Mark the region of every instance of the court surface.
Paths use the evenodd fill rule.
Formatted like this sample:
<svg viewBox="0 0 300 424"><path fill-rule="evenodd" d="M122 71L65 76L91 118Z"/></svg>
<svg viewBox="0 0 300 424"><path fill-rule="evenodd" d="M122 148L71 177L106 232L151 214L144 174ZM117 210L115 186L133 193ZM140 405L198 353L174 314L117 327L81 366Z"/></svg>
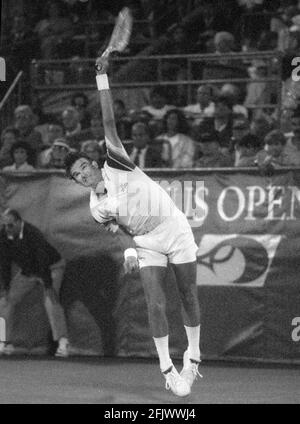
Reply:
<svg viewBox="0 0 300 424"><path fill-rule="evenodd" d="M21 357L0 357L0 404L7 404L184 404L245 404L253 403L284 404L300 403L300 366L235 364L223 362L205 362L201 367L202 379L198 379L193 387L191 395L185 398L178 398L164 388L164 382L159 370L157 360L110 358L69 358L65 359ZM181 370L181 362L175 361L178 370Z"/></svg>

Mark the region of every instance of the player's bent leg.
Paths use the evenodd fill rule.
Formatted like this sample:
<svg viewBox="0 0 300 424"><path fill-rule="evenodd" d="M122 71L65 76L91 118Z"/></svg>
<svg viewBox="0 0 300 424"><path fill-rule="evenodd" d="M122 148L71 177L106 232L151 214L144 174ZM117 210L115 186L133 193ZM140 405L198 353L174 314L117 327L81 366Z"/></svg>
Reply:
<svg viewBox="0 0 300 424"><path fill-rule="evenodd" d="M180 374L187 382L190 388L197 377L198 376L202 377L198 370L198 368L200 361L200 312L196 282L196 261L180 264L172 264L176 278L178 288L182 304L182 309L184 325L188 341L188 347L184 354L183 361L183 368Z"/></svg>
<svg viewBox="0 0 300 424"><path fill-rule="evenodd" d="M197 289L196 282L196 261L192 262L179 264L172 264L175 275L180 297L182 302L183 310L183 315L184 325L190 327L194 327L200 325L200 312Z"/></svg>
<svg viewBox="0 0 300 424"><path fill-rule="evenodd" d="M169 352L169 346L168 325L166 313L166 300L163 288L166 272L166 268L158 266L148 266L140 268L140 272L141 278L144 289L147 304L149 324L157 351L159 356L160 368L166 380L166 389L171 391L178 396L187 396L190 392L190 388L186 381L179 374L173 364Z"/></svg>

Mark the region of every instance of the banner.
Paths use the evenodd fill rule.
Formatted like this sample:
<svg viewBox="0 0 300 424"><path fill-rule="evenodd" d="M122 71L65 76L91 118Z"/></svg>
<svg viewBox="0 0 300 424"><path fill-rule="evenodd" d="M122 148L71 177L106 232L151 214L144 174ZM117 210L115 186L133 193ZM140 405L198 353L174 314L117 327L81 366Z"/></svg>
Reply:
<svg viewBox="0 0 300 424"><path fill-rule="evenodd" d="M199 248L197 254L197 281L201 314L201 350L204 359L249 359L261 361L298 361L300 357L300 247L300 170L277 171L274 175L266 177L253 170L229 170L215 171L152 171L148 174L161 184L187 216ZM130 243L124 232L114 235L103 230L91 218L89 210L89 192L68 180L58 172L39 172L21 178L13 175L5 177L0 186L0 200L2 209L8 206L18 209L25 219L40 228L48 239L67 260L68 264L61 294L62 302L65 308L74 352L85 354L105 354L121 356L157 356L149 329L147 311L142 286L138 276L122 276L123 251ZM174 277L170 268L165 288L168 304L168 315L170 326L170 347L173 356L181 357L187 343L180 312L180 304Z"/></svg>

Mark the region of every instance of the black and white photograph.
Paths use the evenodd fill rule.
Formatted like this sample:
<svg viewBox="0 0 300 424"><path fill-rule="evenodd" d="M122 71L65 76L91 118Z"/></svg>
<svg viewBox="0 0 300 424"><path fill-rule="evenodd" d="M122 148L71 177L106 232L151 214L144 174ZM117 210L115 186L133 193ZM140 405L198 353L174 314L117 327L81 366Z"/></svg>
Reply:
<svg viewBox="0 0 300 424"><path fill-rule="evenodd" d="M300 405L300 0L1 0L0 65L0 404L98 405L100 422L120 420L124 422L199 422L205 405Z"/></svg>

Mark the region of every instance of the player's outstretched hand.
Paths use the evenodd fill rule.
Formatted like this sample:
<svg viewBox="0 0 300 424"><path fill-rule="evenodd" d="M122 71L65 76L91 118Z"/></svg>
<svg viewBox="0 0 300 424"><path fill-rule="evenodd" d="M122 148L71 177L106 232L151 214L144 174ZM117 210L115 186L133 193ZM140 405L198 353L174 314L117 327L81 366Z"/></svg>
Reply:
<svg viewBox="0 0 300 424"><path fill-rule="evenodd" d="M96 60L95 65L96 73L99 75L107 73L109 67L108 56L104 55L105 56L98 57Z"/></svg>
<svg viewBox="0 0 300 424"><path fill-rule="evenodd" d="M139 271L139 267L138 260L136 257L132 256L129 256L125 259L124 264L125 273L127 273L131 274L136 273Z"/></svg>

